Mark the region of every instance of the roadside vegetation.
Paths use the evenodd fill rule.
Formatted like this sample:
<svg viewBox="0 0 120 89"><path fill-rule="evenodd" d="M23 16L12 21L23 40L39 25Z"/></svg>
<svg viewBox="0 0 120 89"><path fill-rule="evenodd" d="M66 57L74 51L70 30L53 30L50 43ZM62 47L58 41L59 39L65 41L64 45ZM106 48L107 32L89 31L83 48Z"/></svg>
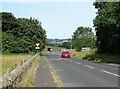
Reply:
<svg viewBox="0 0 120 89"><path fill-rule="evenodd" d="M8 72L12 71L13 70L17 67L20 65L18 64L22 64L24 59L25 60L27 61L27 59L31 58L35 55L33 54L15 54L11 53L13 54L4 54L2 58L3 58L3 62L2 60L3 63L1 63L3 68L2 67L2 71L1 71L0 72L2 72L3 72L3 73L2 75L6 74L5 73L6 72ZM28 72L27 70L26 72L22 79L17 85L17 87L31 87L35 86L35 77L36 69L37 69L40 58L40 53L38 53L37 57L31 66L29 70L28 68ZM9 67L9 71L8 69ZM4 72L3 71L5 71Z"/></svg>
<svg viewBox="0 0 120 89"><path fill-rule="evenodd" d="M0 53L0 77L2 74L2 55Z"/></svg>
<svg viewBox="0 0 120 89"><path fill-rule="evenodd" d="M76 29L74 33L73 31L72 39L72 43L71 41L72 47L73 48L77 50L75 51L81 51L83 47L88 47L95 48L96 46L95 47L96 39L96 38L91 28L87 27L86 27L81 26L77 28L77 31Z"/></svg>
<svg viewBox="0 0 120 89"><path fill-rule="evenodd" d="M120 55L120 2L96 2L93 4L97 10L97 15L95 19L93 21L96 32L96 44L98 51L98 53L105 54L109 54Z"/></svg>
<svg viewBox="0 0 120 89"><path fill-rule="evenodd" d="M38 57L36 59L29 70L27 72L23 78L23 80L19 83L19 87L35 87L35 76L36 70L38 66L38 64L40 60L40 54L36 56Z"/></svg>
<svg viewBox="0 0 120 89"><path fill-rule="evenodd" d="M97 49L91 49L90 52L86 52L78 51L71 51L71 57L83 59L85 56L92 54L94 54Z"/></svg>
<svg viewBox="0 0 120 89"><path fill-rule="evenodd" d="M0 12L0 13L2 17L1 23L2 23L2 41L2 54L0 56L0 61L3 61L0 64L1 67L0 72L1 73L0 76L15 69L17 66L22 65L24 59L25 60L26 60L32 57L35 53L40 52L45 48L46 40L46 33L45 29L42 28L41 23L39 20L32 17L28 18L19 18L15 17L13 13L9 12ZM33 78L35 73L35 71L37 67L38 59L39 61L40 57L36 57L38 58L33 62L32 66L25 75L20 85L23 86L28 87L30 85L30 87L33 86ZM41 44L39 46L40 49L36 51L36 43L37 43ZM31 82L32 84L30 84Z"/></svg>
<svg viewBox="0 0 120 89"><path fill-rule="evenodd" d="M4 12L0 13L1 15L2 13L2 52L20 53L29 53L37 51L35 49L35 44L38 43L40 44L40 50L41 52L44 48L46 43L46 33L45 29L42 28L41 23L39 20L31 17L29 18L19 18L15 17L13 13L8 12Z"/></svg>
<svg viewBox="0 0 120 89"><path fill-rule="evenodd" d="M4 54L0 57L2 57L2 61L1 66L2 66L2 70L0 70L1 73L2 71L2 75L6 73L6 72L10 72L12 70L17 66L18 66L18 64L22 63L23 60L26 60L32 57L34 55L32 54L15 54L12 53L8 54Z"/></svg>
<svg viewBox="0 0 120 89"><path fill-rule="evenodd" d="M90 54L85 56L84 55L83 59L95 61L96 62L107 63L120 64L120 55L106 54Z"/></svg>
<svg viewBox="0 0 120 89"><path fill-rule="evenodd" d="M96 62L101 63L109 63L116 64L120 64L120 55L108 54L100 54L93 52L77 52L73 51L75 52L71 52L71 57L72 57L85 60Z"/></svg>
<svg viewBox="0 0 120 89"><path fill-rule="evenodd" d="M77 28L77 29L73 34L73 40L72 45L73 43L73 48L74 48L79 52L72 53L72 56L78 58L80 58L88 60L99 61L97 62L111 63L120 64L120 31L120 14L119 16L120 10L120 2L94 2L93 4L97 10L97 15L93 21L96 33L96 36L92 35L92 33L92 32L88 32L91 30L88 28L87 27L88 31L84 28L82 27ZM97 48L97 49L95 53L93 49L93 52L81 52L81 48L84 47L86 47ZM91 43L92 41L92 45L90 45ZM91 34L87 34L90 33L91 33ZM95 41L94 39L95 37ZM92 39L89 39L90 38Z"/></svg>

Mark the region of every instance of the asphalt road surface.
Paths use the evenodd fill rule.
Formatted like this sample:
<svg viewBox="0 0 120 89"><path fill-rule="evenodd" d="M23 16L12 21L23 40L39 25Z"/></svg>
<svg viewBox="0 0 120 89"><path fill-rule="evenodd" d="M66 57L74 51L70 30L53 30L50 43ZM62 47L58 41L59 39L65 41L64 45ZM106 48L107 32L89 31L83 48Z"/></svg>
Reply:
<svg viewBox="0 0 120 89"><path fill-rule="evenodd" d="M51 53L47 53L46 56L46 58L50 64L56 72L59 77L59 81L61 81L62 85L62 87L118 87L119 85L118 79L120 76L118 73L118 68L117 66L113 66L100 63L94 63L90 61L78 59L72 58L63 58L62 60L61 55L59 55Z"/></svg>

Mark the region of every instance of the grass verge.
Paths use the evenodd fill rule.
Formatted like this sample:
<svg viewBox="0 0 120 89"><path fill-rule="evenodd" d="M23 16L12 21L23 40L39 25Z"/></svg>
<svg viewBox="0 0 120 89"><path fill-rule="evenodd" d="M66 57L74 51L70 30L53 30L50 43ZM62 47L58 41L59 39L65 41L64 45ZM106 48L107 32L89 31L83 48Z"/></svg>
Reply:
<svg viewBox="0 0 120 89"><path fill-rule="evenodd" d="M85 56L93 53L88 52L77 52L73 51L75 52L71 52L71 57L77 58L81 58L81 59L85 57Z"/></svg>
<svg viewBox="0 0 120 89"><path fill-rule="evenodd" d="M0 77L2 74L2 55L0 53Z"/></svg>
<svg viewBox="0 0 120 89"><path fill-rule="evenodd" d="M108 54L91 54L89 55L85 55L87 56L83 57L83 59L96 61L104 63L111 63L116 64L120 64L120 55L116 55Z"/></svg>
<svg viewBox="0 0 120 89"><path fill-rule="evenodd" d="M82 59L87 60L95 61L96 62L107 63L120 64L120 55L104 54L97 54L95 53L96 49L94 49L89 52L71 52L71 57Z"/></svg>
<svg viewBox="0 0 120 89"><path fill-rule="evenodd" d="M9 70L12 70L14 66L15 68L15 64L17 66L19 64L24 60L26 60L32 57L34 55L30 54L2 54L1 59L2 57L2 63L0 65L2 66L2 70L1 68L0 72L2 72L2 75L5 74L9 67Z"/></svg>
<svg viewBox="0 0 120 89"><path fill-rule="evenodd" d="M40 60L40 55L41 54L37 55L37 57L35 61L33 63L30 69L28 69L27 73L24 75L22 81L19 83L19 87L34 87L35 85L35 74L37 67L38 64Z"/></svg>

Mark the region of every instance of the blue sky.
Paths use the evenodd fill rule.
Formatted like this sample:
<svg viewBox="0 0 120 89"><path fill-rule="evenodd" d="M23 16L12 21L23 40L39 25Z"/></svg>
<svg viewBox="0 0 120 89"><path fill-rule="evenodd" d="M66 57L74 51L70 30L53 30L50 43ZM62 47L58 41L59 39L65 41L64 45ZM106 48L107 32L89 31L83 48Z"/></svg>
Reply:
<svg viewBox="0 0 120 89"><path fill-rule="evenodd" d="M11 12L16 16L14 17L21 18L26 18L33 17L37 19L41 22L42 22L42 27L46 30L48 39L49 38L61 38L59 39L67 38L71 38L71 37L73 33L77 28L77 27L82 26L90 27L94 29L93 26L93 19L95 18L96 14L96 10L93 5L93 2L3 2L2 5L2 11Z"/></svg>

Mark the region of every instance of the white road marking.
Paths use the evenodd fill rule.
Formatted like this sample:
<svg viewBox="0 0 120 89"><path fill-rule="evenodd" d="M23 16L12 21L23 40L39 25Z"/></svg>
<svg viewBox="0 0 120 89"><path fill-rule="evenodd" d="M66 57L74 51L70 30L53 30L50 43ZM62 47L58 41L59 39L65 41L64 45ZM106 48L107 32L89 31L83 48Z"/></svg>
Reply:
<svg viewBox="0 0 120 89"><path fill-rule="evenodd" d="M70 60L68 61L72 62L74 61Z"/></svg>
<svg viewBox="0 0 120 89"><path fill-rule="evenodd" d="M79 62L74 62L74 63L78 64L82 64ZM73 62L72 60L68 60L68 61Z"/></svg>
<svg viewBox="0 0 120 89"><path fill-rule="evenodd" d="M115 76L120 77L120 75L118 75L114 73L109 72L105 70L100 70L103 72L110 74Z"/></svg>
<svg viewBox="0 0 120 89"><path fill-rule="evenodd" d="M67 60L66 58L65 60Z"/></svg>
<svg viewBox="0 0 120 89"><path fill-rule="evenodd" d="M59 58L60 59L50 59L53 60L63 60Z"/></svg>
<svg viewBox="0 0 120 89"><path fill-rule="evenodd" d="M77 62L77 64L82 64L78 62Z"/></svg>
<svg viewBox="0 0 120 89"><path fill-rule="evenodd" d="M103 70L101 70L101 71L115 76L120 77L120 75L113 73ZM88 65L83 65L86 67L90 67L88 68L96 69L93 67ZM74 62L74 63L78 64L82 64L79 62ZM68 61L73 62L72 60L68 60ZM67 60L66 58L65 60Z"/></svg>
<svg viewBox="0 0 120 89"><path fill-rule="evenodd" d="M87 65L83 65L90 68L95 69L94 67Z"/></svg>

